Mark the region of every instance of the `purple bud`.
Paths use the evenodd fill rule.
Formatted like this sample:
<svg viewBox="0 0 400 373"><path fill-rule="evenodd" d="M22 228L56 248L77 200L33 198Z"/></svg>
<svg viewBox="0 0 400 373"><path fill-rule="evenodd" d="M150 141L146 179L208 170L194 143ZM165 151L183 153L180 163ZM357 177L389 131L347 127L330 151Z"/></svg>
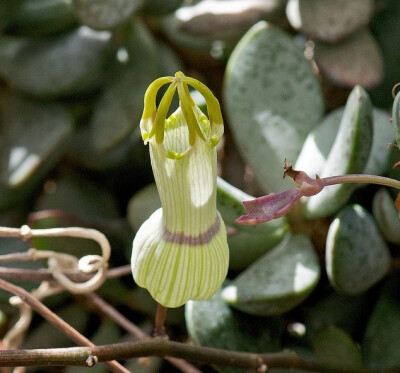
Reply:
<svg viewBox="0 0 400 373"><path fill-rule="evenodd" d="M302 195L300 191L296 188L291 189L278 193L274 193L248 201L244 201L243 203L246 210L247 214L236 219L236 222L246 225L253 225L261 223L284 216L292 206Z"/></svg>

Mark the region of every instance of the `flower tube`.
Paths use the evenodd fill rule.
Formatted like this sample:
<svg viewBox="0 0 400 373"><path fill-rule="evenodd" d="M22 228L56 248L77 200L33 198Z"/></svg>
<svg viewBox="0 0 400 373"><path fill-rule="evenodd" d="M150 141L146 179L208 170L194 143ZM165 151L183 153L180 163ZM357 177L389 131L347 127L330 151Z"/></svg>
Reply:
<svg viewBox="0 0 400 373"><path fill-rule="evenodd" d="M228 267L229 257L225 225L216 207L216 198L217 158L216 147L223 133L223 124L219 103L208 88L202 83L179 72L173 77L159 78L150 85L145 94L143 116L140 124L142 136L145 143L149 143L151 163L162 206L145 221L138 231L133 242L132 261L132 271L135 282L140 286L146 288L158 303L166 307L178 307L190 300L202 300L211 297L220 287L226 276ZM195 105L189 93L188 84L198 90L205 97L209 118ZM176 90L180 100L179 108L167 118L167 113ZM168 82L170 84L158 107L156 105L156 96L159 89Z"/></svg>

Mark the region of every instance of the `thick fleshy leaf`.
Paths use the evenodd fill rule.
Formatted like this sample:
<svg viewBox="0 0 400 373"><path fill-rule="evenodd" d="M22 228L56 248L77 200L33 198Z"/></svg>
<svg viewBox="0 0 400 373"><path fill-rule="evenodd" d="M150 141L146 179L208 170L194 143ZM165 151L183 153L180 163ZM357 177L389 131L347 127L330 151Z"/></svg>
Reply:
<svg viewBox="0 0 400 373"><path fill-rule="evenodd" d="M395 97L392 108L392 118L394 125L394 129L396 142L399 147L400 145L400 91Z"/></svg>
<svg viewBox="0 0 400 373"><path fill-rule="evenodd" d="M382 293L375 307L366 329L363 341L361 345L364 364L373 369L381 369L400 366L400 303L400 281L399 276L394 276L385 283Z"/></svg>
<svg viewBox="0 0 400 373"><path fill-rule="evenodd" d="M400 220L399 211L396 209L394 201L386 189L382 188L375 195L373 201L373 215L377 224L379 227L382 234L387 241L397 244L400 244Z"/></svg>
<svg viewBox="0 0 400 373"><path fill-rule="evenodd" d="M344 0L289 0L286 11L289 20L292 26L299 29L313 40L320 40L333 43L348 36L361 27L368 24L373 15L374 8L374 4L373 0L354 0L350 1Z"/></svg>
<svg viewBox="0 0 400 373"><path fill-rule="evenodd" d="M8 30L8 32L29 37L36 36L43 36L62 31L73 25L77 21L72 4L72 0L24 0L16 13Z"/></svg>
<svg viewBox="0 0 400 373"><path fill-rule="evenodd" d="M190 49L209 53L214 57L219 58L225 55L227 50L231 50L244 33L254 24L258 21L263 20L272 22L284 17L284 1L278 0L263 1L255 0L246 0L248 1L234 0L229 1L221 0L202 0L190 5L184 6L178 9L172 14L162 19L162 28L171 40L175 43L183 47Z"/></svg>
<svg viewBox="0 0 400 373"><path fill-rule="evenodd" d="M244 312L256 315L277 315L292 309L303 301L314 289L319 279L320 269L316 254L309 238L303 235L294 235L278 247L264 255L245 270L223 291L222 296L225 301L232 306Z"/></svg>
<svg viewBox="0 0 400 373"><path fill-rule="evenodd" d="M305 141L295 164L295 169L305 171L309 176L320 175L324 166L337 134L340 124L340 122L343 116L344 108L340 108L329 113L317 127L310 132Z"/></svg>
<svg viewBox="0 0 400 373"><path fill-rule="evenodd" d="M239 230L228 236L228 242L230 255L229 256L229 269L236 271L242 270L246 268L254 262L260 257L274 248L284 239L286 229L278 229L272 232L268 231L264 233L261 232L257 233L252 233Z"/></svg>
<svg viewBox="0 0 400 373"><path fill-rule="evenodd" d="M251 166L257 179L268 192L274 192L293 187L291 180L282 180L282 164L284 159L295 160L308 133L315 127L322 117L323 105L319 84L313 73L309 62L305 58L303 52L288 34L261 21L251 28L240 41L229 59L224 82L224 100L232 133L241 155Z"/></svg>
<svg viewBox="0 0 400 373"><path fill-rule="evenodd" d="M344 107L333 111L326 116L320 125L313 130L308 136L303 146L295 165L295 169L303 171L312 176L321 174L337 135L344 112ZM380 175L385 173L387 168L390 153L387 148L387 144L393 142L393 131L388 125L390 117L387 112L373 107L372 113L373 127L373 138L371 152L363 173Z"/></svg>
<svg viewBox="0 0 400 373"><path fill-rule="evenodd" d="M139 0L72 0L78 17L81 22L82 23L94 29L112 29L127 21L140 6L142 2Z"/></svg>
<svg viewBox="0 0 400 373"><path fill-rule="evenodd" d="M388 112L379 109L373 108L372 114L373 126L373 138L371 150L369 158L364 170L363 173L368 174L375 174L380 175L385 173L388 163L389 156L390 154L387 148L389 143L392 143L393 139L393 134L388 123L390 123L390 117Z"/></svg>
<svg viewBox="0 0 400 373"><path fill-rule="evenodd" d="M278 351L280 348L280 338L283 330L282 319L279 317L263 318L255 318L235 310L228 306L221 297L220 291L211 298L205 301L200 302L196 301L191 301L187 303L185 311L186 324L190 337L196 345L211 347L222 348L235 351L243 351L261 353ZM233 373L244 373L245 371L241 369L227 368L218 367L218 370Z"/></svg>
<svg viewBox="0 0 400 373"><path fill-rule="evenodd" d="M366 89L371 89L380 84L383 79L383 57L377 42L369 30L364 29L355 33L338 43L330 44L319 42L315 42L314 53L314 57L321 74L336 85L351 88L358 84L362 86Z"/></svg>
<svg viewBox="0 0 400 373"><path fill-rule="evenodd" d="M365 90L361 86L356 86L352 91L347 102L340 126L323 168L319 176L322 178L336 175L356 173L362 173L366 167L371 151L373 135L372 114L372 109L370 100ZM328 216L336 212L339 208L345 204L352 193L357 188L357 184L341 184L327 187L317 195L309 198L303 209L306 216L312 218Z"/></svg>
<svg viewBox="0 0 400 373"><path fill-rule="evenodd" d="M2 144L1 152L0 185L0 209L27 198L30 193L34 192L35 187L51 168L63 153L67 141L72 131L73 121L71 115L62 107L55 104L38 102L13 95L3 94L0 100L0 105L2 116L0 137Z"/></svg>
<svg viewBox="0 0 400 373"><path fill-rule="evenodd" d="M55 37L41 38L19 38L2 35L0 39L0 74L9 85L29 94L37 96L53 97L72 94L94 88L102 82L105 64L113 47L110 33L105 31L98 32L83 26L67 33Z"/></svg>
<svg viewBox="0 0 400 373"><path fill-rule="evenodd" d="M329 279L332 285L337 291L352 295L359 294L367 290L385 276L389 269L391 260L390 253L371 216L364 208L359 205L350 205L345 208L339 213L330 226L327 238L326 247L326 268Z"/></svg>
<svg viewBox="0 0 400 373"><path fill-rule="evenodd" d="M243 227L236 223L235 224L235 220L241 215L245 213L242 201L249 200L255 198L250 195L237 188L223 179L218 177L217 179L218 193L217 199L218 205L218 209L222 215L226 224L232 226L239 229Z"/></svg>
<svg viewBox="0 0 400 373"><path fill-rule="evenodd" d="M342 361L350 366L359 367L362 359L360 349L359 347L345 331L333 326L326 326L315 333L312 339L312 344L319 359L334 363L338 361Z"/></svg>

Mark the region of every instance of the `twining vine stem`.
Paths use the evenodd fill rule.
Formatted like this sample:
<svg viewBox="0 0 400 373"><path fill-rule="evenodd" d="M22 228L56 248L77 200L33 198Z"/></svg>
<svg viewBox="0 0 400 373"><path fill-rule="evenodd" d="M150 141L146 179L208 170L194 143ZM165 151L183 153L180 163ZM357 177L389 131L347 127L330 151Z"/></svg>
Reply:
<svg viewBox="0 0 400 373"><path fill-rule="evenodd" d="M0 278L7 280L13 280L27 282L35 282L50 281L54 280L51 270L45 268L37 270L20 268L2 267L0 265ZM131 266L129 265L122 266L107 270L106 279L110 279L120 277L126 275L131 275ZM68 277L75 281L79 282L83 282L88 280L93 277L93 274L88 274L79 272L77 273L72 273L68 274ZM0 263L2 259L6 255L0 255ZM11 255L15 257L15 253ZM27 253L20 253L25 255ZM12 261L15 261L14 257Z"/></svg>
<svg viewBox="0 0 400 373"><path fill-rule="evenodd" d="M279 353L259 354L241 352L189 345L184 343L170 341L165 338L157 337L150 340L104 345L91 348L85 347L79 347L48 349L24 350L12 350L0 351L0 366L24 366L39 365L43 366L60 365L78 365L87 366L87 359L91 356L95 356L97 361L101 362L113 359L125 359L154 356L162 357L173 356L203 363L234 367L261 372L265 372L270 368L300 369L311 372L336 373L399 373L399 367L384 369L371 369L336 363L318 361L301 357L291 351L284 351Z"/></svg>

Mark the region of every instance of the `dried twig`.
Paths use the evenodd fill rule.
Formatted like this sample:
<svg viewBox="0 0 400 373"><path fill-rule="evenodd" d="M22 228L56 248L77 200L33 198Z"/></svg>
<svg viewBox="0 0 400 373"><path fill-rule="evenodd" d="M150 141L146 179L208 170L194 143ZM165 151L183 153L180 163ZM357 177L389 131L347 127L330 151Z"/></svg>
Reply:
<svg viewBox="0 0 400 373"><path fill-rule="evenodd" d="M54 326L66 335L77 344L90 347L87 351L90 353L86 356L86 366L90 366L94 362L90 359L93 356L92 349L96 347L93 343L54 313L43 304L24 289L8 282L4 280L0 279L0 288L6 291L18 296L45 319ZM124 373L128 373L130 372L117 362L115 361L108 361L107 364L113 372ZM2 356L6 353L13 353L19 350L6 350L0 352ZM12 366L26 365L22 363L13 364Z"/></svg>
<svg viewBox="0 0 400 373"><path fill-rule="evenodd" d="M0 237L19 238L25 241L35 237L72 237L93 240L97 242L101 250L101 255L87 255L78 260L75 256L63 253L52 251L31 249L26 252L26 259L21 258L25 253L12 254L0 256L0 261L16 260L33 260L46 259L50 270L53 277L62 287L75 294L81 293L85 293L96 290L106 279L106 273L111 252L111 248L108 240L104 234L94 229L77 227L42 229L31 229L28 225L24 225L20 228L0 227ZM77 272L90 273L96 273L86 281L77 283L71 280L67 275L69 273L79 273Z"/></svg>
<svg viewBox="0 0 400 373"><path fill-rule="evenodd" d="M50 349L34 350L22 350L0 351L0 366L13 366L22 365L26 366L37 365L87 365L86 361L88 356L94 356L100 361L106 361L112 358L125 359L152 356L164 357L173 356L193 361L216 365L233 367L262 372L272 368L297 369L310 372L331 373L398 373L400 367L395 367L383 369L371 369L363 367L352 366L343 362L334 363L315 360L301 357L294 352L286 351L277 353L261 354L250 353L195 346L177 342L170 341L164 338L154 338L146 341L130 342L98 346L93 348L83 347Z"/></svg>

